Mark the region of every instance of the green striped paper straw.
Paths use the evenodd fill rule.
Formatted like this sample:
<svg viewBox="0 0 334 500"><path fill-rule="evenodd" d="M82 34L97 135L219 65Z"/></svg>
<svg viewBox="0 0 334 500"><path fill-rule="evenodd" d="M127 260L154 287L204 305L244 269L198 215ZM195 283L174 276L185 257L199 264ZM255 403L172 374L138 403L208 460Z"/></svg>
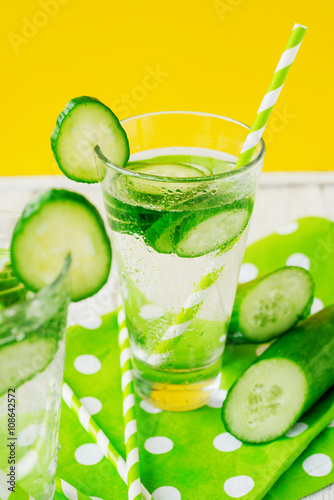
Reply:
<svg viewBox="0 0 334 500"><path fill-rule="evenodd" d="M268 89L263 99L253 124L244 144L236 164L236 168L246 165L251 159L264 131L270 115L286 79L288 73L299 49L307 28L299 24L295 24L285 49L276 68L275 72ZM158 365L162 363L169 352L173 350L188 327L196 315L197 312L208 296L213 286L223 270L223 254L219 253L212 262L203 276L195 287L194 291L188 298L181 310L176 317L173 323L166 331L162 338L161 342L155 350L155 353L150 356L149 361L153 364Z"/></svg>
<svg viewBox="0 0 334 500"><path fill-rule="evenodd" d="M126 463L118 451L113 445L102 430L97 424L84 405L79 400L67 382L64 381L62 389L62 396L64 401L71 410L75 413L83 427L93 439L111 464L112 463L122 480L127 484L127 467ZM151 495L143 485L141 485L141 493L144 499L145 500L151 500ZM127 379L122 379L122 384L125 384Z"/></svg>
<svg viewBox="0 0 334 500"><path fill-rule="evenodd" d="M262 136L267 124L268 120L285 82L290 69L300 47L307 30L305 26L296 23L294 26L286 47L280 59L268 89L262 101L250 131L243 146L235 167L236 168L244 166L251 161L254 152Z"/></svg>
<svg viewBox="0 0 334 500"><path fill-rule="evenodd" d="M91 500L91 498L83 493L67 482L62 479L58 477L56 479L56 491L61 494L65 496L68 500Z"/></svg>
<svg viewBox="0 0 334 500"><path fill-rule="evenodd" d="M126 459L128 475L127 477L128 487L128 500L142 500L140 484L141 484L140 477L139 454L137 432L137 426L135 402L132 361L132 357L128 331L126 323L126 318L121 299L119 294L118 327L119 331L120 363L122 378L123 414L125 430L124 431L126 451Z"/></svg>

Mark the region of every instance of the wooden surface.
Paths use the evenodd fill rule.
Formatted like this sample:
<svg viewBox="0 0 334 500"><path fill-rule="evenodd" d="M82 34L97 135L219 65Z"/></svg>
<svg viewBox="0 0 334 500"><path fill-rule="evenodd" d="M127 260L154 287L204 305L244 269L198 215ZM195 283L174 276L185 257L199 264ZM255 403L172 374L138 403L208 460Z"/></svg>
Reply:
<svg viewBox="0 0 334 500"><path fill-rule="evenodd" d="M300 217L312 215L325 216L334 220L334 173L297 173L289 174L271 173L262 175L261 182L255 205L248 241L253 242L269 234L283 224ZM27 202L38 193L51 187L63 187L80 192L93 202L103 215L103 204L99 186L79 184L72 182L61 176L47 176L43 177L0 177L0 209L21 211ZM310 500L334 500L334 484L306 498Z"/></svg>

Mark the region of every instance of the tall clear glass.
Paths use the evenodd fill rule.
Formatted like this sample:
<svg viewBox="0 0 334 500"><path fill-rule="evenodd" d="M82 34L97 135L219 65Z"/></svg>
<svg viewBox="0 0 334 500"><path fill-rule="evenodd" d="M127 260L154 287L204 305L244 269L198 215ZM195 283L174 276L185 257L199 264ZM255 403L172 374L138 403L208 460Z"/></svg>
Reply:
<svg viewBox="0 0 334 500"><path fill-rule="evenodd" d="M50 500L54 498L61 400L61 393L65 351L65 333L68 305L70 297L67 284L68 258L61 273L54 283L35 294L29 293L24 301L0 309L0 476L0 498L8 498L10 485L17 484L35 500ZM13 213L0 211L0 270L7 258L6 251L9 247L13 230L19 216Z"/></svg>
<svg viewBox="0 0 334 500"><path fill-rule="evenodd" d="M228 162L235 163L249 130L246 125L222 116L191 112L163 112L143 115L123 120L122 125L129 138L131 161L140 161L163 156L166 163L177 163L180 154L190 162L197 156L220 160L214 170L208 171L203 160L201 177L173 178L156 176L127 168L120 168L110 162L97 146L95 150L114 253L117 263L133 353L136 387L141 397L152 404L171 411L182 411L194 409L206 404L219 387L221 360L236 290L239 271L243 256L252 208L265 153L263 140L258 146L253 159L247 166L235 170ZM203 277L211 273L210 287ZM166 343L166 336L178 337Z"/></svg>

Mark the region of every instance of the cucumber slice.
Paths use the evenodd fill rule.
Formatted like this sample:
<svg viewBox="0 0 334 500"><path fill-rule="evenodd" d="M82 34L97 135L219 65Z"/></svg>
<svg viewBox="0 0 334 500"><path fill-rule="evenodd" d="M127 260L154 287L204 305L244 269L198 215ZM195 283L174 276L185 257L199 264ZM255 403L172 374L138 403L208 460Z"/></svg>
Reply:
<svg viewBox="0 0 334 500"><path fill-rule="evenodd" d="M200 178L206 175L200 170L188 165L171 163L155 164L138 163L131 163L131 170L135 172L158 177L179 178ZM132 189L138 193L147 195L164 196L168 187L166 182L164 186L160 181L142 179L129 176L128 181Z"/></svg>
<svg viewBox="0 0 334 500"><path fill-rule="evenodd" d="M196 212L186 219L179 230L176 238L175 247L176 253L181 257L195 257L203 255L218 249L223 249L228 246L239 237L248 224L251 210L242 204L233 204L234 208L226 206L222 208L215 209L203 210Z"/></svg>
<svg viewBox="0 0 334 500"><path fill-rule="evenodd" d="M170 212L164 215L145 232L144 239L146 243L159 253L170 254L175 252L175 237L176 233L183 221L190 213Z"/></svg>
<svg viewBox="0 0 334 500"><path fill-rule="evenodd" d="M71 264L69 273L72 301L79 301L96 293L107 281L111 264L111 249L110 242L105 229L103 221L96 208L82 195L62 189L58 190L53 189L41 195L27 205L14 230L11 247L12 265L15 273L28 289L37 291L54 281L60 273L67 255L71 253Z"/></svg>
<svg viewBox="0 0 334 500"><path fill-rule="evenodd" d="M124 228L128 225L131 225L131 233L144 234L147 229L161 217L161 213L155 210L150 210L140 206L131 205L123 202L110 195L104 188L103 191L104 202L110 228L116 231L116 226L113 222L120 222L120 228ZM124 232L123 230L118 232Z"/></svg>
<svg viewBox="0 0 334 500"><path fill-rule="evenodd" d="M93 183L98 182L98 177L94 152L94 147L98 144L104 155L112 162L119 166L124 167L129 159L129 146L126 134L114 113L97 99L91 97L83 96L71 100L57 118L57 122L51 137L51 147L59 167L68 178L80 182Z"/></svg>
<svg viewBox="0 0 334 500"><path fill-rule="evenodd" d="M164 163L179 163L192 166L202 171L206 176L210 175L214 175L228 171L233 170L236 164L229 162L216 158L194 155L171 155L155 156L157 157L141 160L142 163L153 163L157 164ZM129 162L128 166L131 168L130 165L134 162Z"/></svg>
<svg viewBox="0 0 334 500"><path fill-rule="evenodd" d="M199 177L206 176L201 170L196 168L192 166L181 164L172 163L156 164L133 163L131 166L131 170L148 175L157 176L176 178Z"/></svg>
<svg viewBox="0 0 334 500"><path fill-rule="evenodd" d="M222 416L226 429L240 440L252 443L262 443L271 441L283 435L334 383L334 305L308 318L292 330L279 338L263 353L251 367L246 370L229 391L222 410Z"/></svg>
<svg viewBox="0 0 334 500"><path fill-rule="evenodd" d="M0 364L1 368L0 375L0 396L7 391L9 387L18 387L46 369L54 357L58 347L58 341L52 337L45 337L35 334L19 342L17 341L0 346ZM34 361L32 364L32 358Z"/></svg>
<svg viewBox="0 0 334 500"><path fill-rule="evenodd" d="M259 343L266 342L282 334L292 327L300 320L304 319L309 315L314 295L314 282L309 272L300 267L288 266L275 271L263 277L242 285L238 288L229 329L228 339L229 343Z"/></svg>

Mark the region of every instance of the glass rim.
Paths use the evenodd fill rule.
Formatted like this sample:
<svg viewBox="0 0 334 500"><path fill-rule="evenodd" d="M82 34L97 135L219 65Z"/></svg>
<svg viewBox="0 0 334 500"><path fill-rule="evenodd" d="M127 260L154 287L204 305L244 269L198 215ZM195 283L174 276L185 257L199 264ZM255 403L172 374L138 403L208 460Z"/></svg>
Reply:
<svg viewBox="0 0 334 500"><path fill-rule="evenodd" d="M158 182L177 183L202 182L229 178L242 173L259 163L263 159L266 149L265 142L261 136L260 143L261 147L255 158L242 167L218 174L201 177L190 177L186 178L178 177L167 177L157 176L140 172L136 172L125 167L120 167L108 159L103 153L97 144L94 149L95 154L107 167L120 173L126 175L140 179L154 181ZM120 121L121 125L122 124L132 120L158 115L164 115L173 114L178 115L182 114L187 115L193 115L207 117L216 118L233 123L242 127L249 131L251 128L243 122L225 116L212 113L192 111L156 111L132 116ZM219 150L213 149L211 151L217 151Z"/></svg>
<svg viewBox="0 0 334 500"><path fill-rule="evenodd" d="M44 296L47 298L66 278L68 274L71 262L71 258L70 254L65 257L64 262L60 271L56 278L52 282L36 292L31 292L35 295L26 299L22 302L15 303L0 310L0 316L1 320L6 321L6 319L11 319L25 309L36 300L43 300ZM0 218L3 216L9 216L18 219L21 215L21 213L9 210L4 209L0 209Z"/></svg>

